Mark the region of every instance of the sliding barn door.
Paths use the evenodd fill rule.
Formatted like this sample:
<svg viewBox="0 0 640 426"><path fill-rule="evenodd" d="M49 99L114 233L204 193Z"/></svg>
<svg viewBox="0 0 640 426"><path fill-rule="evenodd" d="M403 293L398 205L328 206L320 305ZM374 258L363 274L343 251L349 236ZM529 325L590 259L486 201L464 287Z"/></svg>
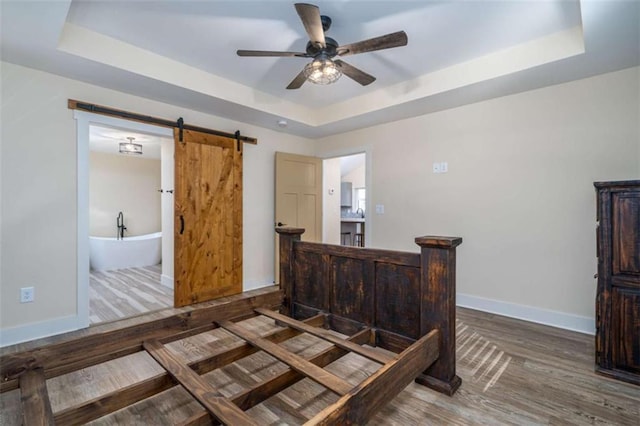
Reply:
<svg viewBox="0 0 640 426"><path fill-rule="evenodd" d="M174 133L175 141L175 270L175 306L180 307L242 292L242 144L233 139L187 130L183 130L183 141L180 142L177 128Z"/></svg>

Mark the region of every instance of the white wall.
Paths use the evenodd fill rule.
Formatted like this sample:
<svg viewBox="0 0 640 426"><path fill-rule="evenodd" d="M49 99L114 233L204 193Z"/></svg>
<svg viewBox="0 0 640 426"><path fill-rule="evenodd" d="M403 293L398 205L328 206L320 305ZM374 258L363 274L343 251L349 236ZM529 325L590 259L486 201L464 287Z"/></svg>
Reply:
<svg viewBox="0 0 640 426"><path fill-rule="evenodd" d="M124 236L131 236L143 235L161 231L161 195L158 191L161 187L161 161L157 159L136 158L129 156L96 152L90 152L90 189L89 193L90 207L90 235L102 237L116 237L117 231L117 218L119 211L123 213L126 230Z"/></svg>
<svg viewBox="0 0 640 426"><path fill-rule="evenodd" d="M244 290L273 283L274 199L273 189L274 173L274 154L276 150L311 155L315 151L313 142L305 139L102 88L31 69L2 62L0 71L2 88L1 131L1 196L2 202L0 286L0 321L3 344L68 330L74 327L73 319L77 314L76 294L77 278L76 264L77 182L75 122L72 111L67 108L67 99L71 98L159 117L170 118L184 117L186 123L231 132L240 129L243 134L258 138L258 145L245 145L243 186L244 214L244 236L251 244L244 244ZM19 288L34 285L36 298L35 303L19 304Z"/></svg>
<svg viewBox="0 0 640 426"><path fill-rule="evenodd" d="M352 182L352 192L351 196L352 200L352 205L351 210L355 212L358 208L357 201L355 197L355 190L358 188L366 188L365 178L365 174L366 168L364 164L362 166L358 167L347 174L341 178L342 182Z"/></svg>
<svg viewBox="0 0 640 426"><path fill-rule="evenodd" d="M340 158L324 159L323 162L323 242L329 244L340 244L340 199L341 195L340 190Z"/></svg>
<svg viewBox="0 0 640 426"><path fill-rule="evenodd" d="M464 241L458 250L457 285L459 303L585 331L593 331L596 262L595 255L595 193L592 182L602 180L638 179L640 173L638 153L640 138L638 122L640 68L633 68L614 73L510 96L326 138L317 142L318 155L351 146L370 145L373 169L369 205L384 204L385 215L368 214L375 231L369 240L370 246L415 251L414 237L431 234L463 237ZM449 171L445 174L432 174L432 162L448 161Z"/></svg>
<svg viewBox="0 0 640 426"><path fill-rule="evenodd" d="M169 191L174 191L175 164L174 160L175 146L174 141L166 139L161 142L161 186L164 191L161 196L161 219L163 235L162 238L162 257L163 261L162 266L161 283L166 286L172 288L174 287L174 193Z"/></svg>

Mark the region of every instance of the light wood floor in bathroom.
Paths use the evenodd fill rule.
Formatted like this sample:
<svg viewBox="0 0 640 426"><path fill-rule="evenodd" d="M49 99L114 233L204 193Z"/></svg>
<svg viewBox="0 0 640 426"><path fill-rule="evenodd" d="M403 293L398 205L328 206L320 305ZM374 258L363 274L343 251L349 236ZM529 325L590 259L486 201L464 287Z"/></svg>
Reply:
<svg viewBox="0 0 640 426"><path fill-rule="evenodd" d="M464 383L453 397L445 396L413 383L379 411L370 425L601 425L640 426L640 387L595 375L593 356L594 351L593 336L553 328L466 309L459 308L457 324L457 370ZM144 352L65 375L46 380L54 412L146 378L160 374L163 370ZM335 395L309 380L304 380L248 411L261 425L301 424L335 399ZM151 425L178 424L203 412L201 407L179 386L95 421L95 425ZM271 377L287 367L261 352L203 376L227 397L266 377ZM237 342L236 338L219 329L172 343L168 346L181 358L190 361L221 351L222 347ZM370 375L380 366L352 353L326 368L354 385ZM0 401L0 425L20 425L20 396L17 390L2 394ZM281 344L303 356L318 352L328 345L304 334ZM263 316L244 321L242 325L263 334L278 327ZM98 327L113 327L117 322ZM149 315L158 317L164 311Z"/></svg>
<svg viewBox="0 0 640 426"><path fill-rule="evenodd" d="M173 289L161 285L161 264L152 266L140 267L108 271L90 271L90 324L92 325L140 315L157 310L173 307Z"/></svg>

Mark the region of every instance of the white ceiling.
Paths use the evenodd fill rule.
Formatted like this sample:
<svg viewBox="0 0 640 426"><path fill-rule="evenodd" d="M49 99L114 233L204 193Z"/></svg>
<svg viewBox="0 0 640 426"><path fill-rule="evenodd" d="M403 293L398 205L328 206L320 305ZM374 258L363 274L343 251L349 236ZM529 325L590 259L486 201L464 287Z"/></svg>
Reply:
<svg viewBox="0 0 640 426"><path fill-rule="evenodd" d="M89 151L106 153L116 155L122 155L133 158L150 159L161 159L161 145L163 142L168 143L173 143L173 140L159 137L143 133L103 126L91 125L89 137ZM129 142L128 137L134 138L131 142L142 145L142 154L121 154L119 151L119 144L123 142Z"/></svg>
<svg viewBox="0 0 640 426"><path fill-rule="evenodd" d="M343 178L354 170L365 165L366 154L362 153L358 154L340 157L340 173L342 178Z"/></svg>
<svg viewBox="0 0 640 426"><path fill-rule="evenodd" d="M304 51L308 38L291 1L29 1L1 0L1 59L121 91L277 130L314 138L595 75L640 64L640 2L612 0L392 1L339 0L313 2L334 21L328 35L343 45L401 30L408 34L408 46L345 57L345 61L377 77L373 84L363 87L344 76L334 85L320 86L307 83L298 90L284 89L309 60L304 58L240 58L235 53L236 49ZM285 118L289 125L281 129L276 122Z"/></svg>

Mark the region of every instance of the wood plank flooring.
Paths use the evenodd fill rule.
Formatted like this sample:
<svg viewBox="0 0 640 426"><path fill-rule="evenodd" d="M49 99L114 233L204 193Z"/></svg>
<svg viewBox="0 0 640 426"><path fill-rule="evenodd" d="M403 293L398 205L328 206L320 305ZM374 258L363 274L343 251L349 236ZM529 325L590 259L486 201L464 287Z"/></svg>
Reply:
<svg viewBox="0 0 640 426"><path fill-rule="evenodd" d="M566 425L603 425L638 426L640 422L640 387L594 374L594 338L590 336L485 313L459 308L457 326L457 370L464 383L454 397L447 397L413 382L379 412L369 424L374 425L536 425L543 424ZM79 403L163 372L162 368L145 352L129 356L48 380L47 385L54 413ZM301 424L339 397L309 379L305 379L246 412L261 425ZM178 386L90 423L97 425L169 425L199 418L204 409L185 391ZM207 374L202 377L224 396L229 397L287 369L285 365L263 352L257 352L249 357ZM168 344L173 354L185 361L194 361L240 341L222 328ZM381 365L353 353L327 366L328 371L353 385L365 380ZM303 334L281 344L302 357L307 357L327 348L330 344L308 334ZM19 393L14 391L2 394L0 401L0 425L20 424ZM259 335L278 328L272 319L257 317L240 323Z"/></svg>
<svg viewBox="0 0 640 426"><path fill-rule="evenodd" d="M136 316L157 310L173 307L173 289L160 284L161 270L161 265L150 266L107 271L91 271L89 291L90 301L90 325Z"/></svg>

